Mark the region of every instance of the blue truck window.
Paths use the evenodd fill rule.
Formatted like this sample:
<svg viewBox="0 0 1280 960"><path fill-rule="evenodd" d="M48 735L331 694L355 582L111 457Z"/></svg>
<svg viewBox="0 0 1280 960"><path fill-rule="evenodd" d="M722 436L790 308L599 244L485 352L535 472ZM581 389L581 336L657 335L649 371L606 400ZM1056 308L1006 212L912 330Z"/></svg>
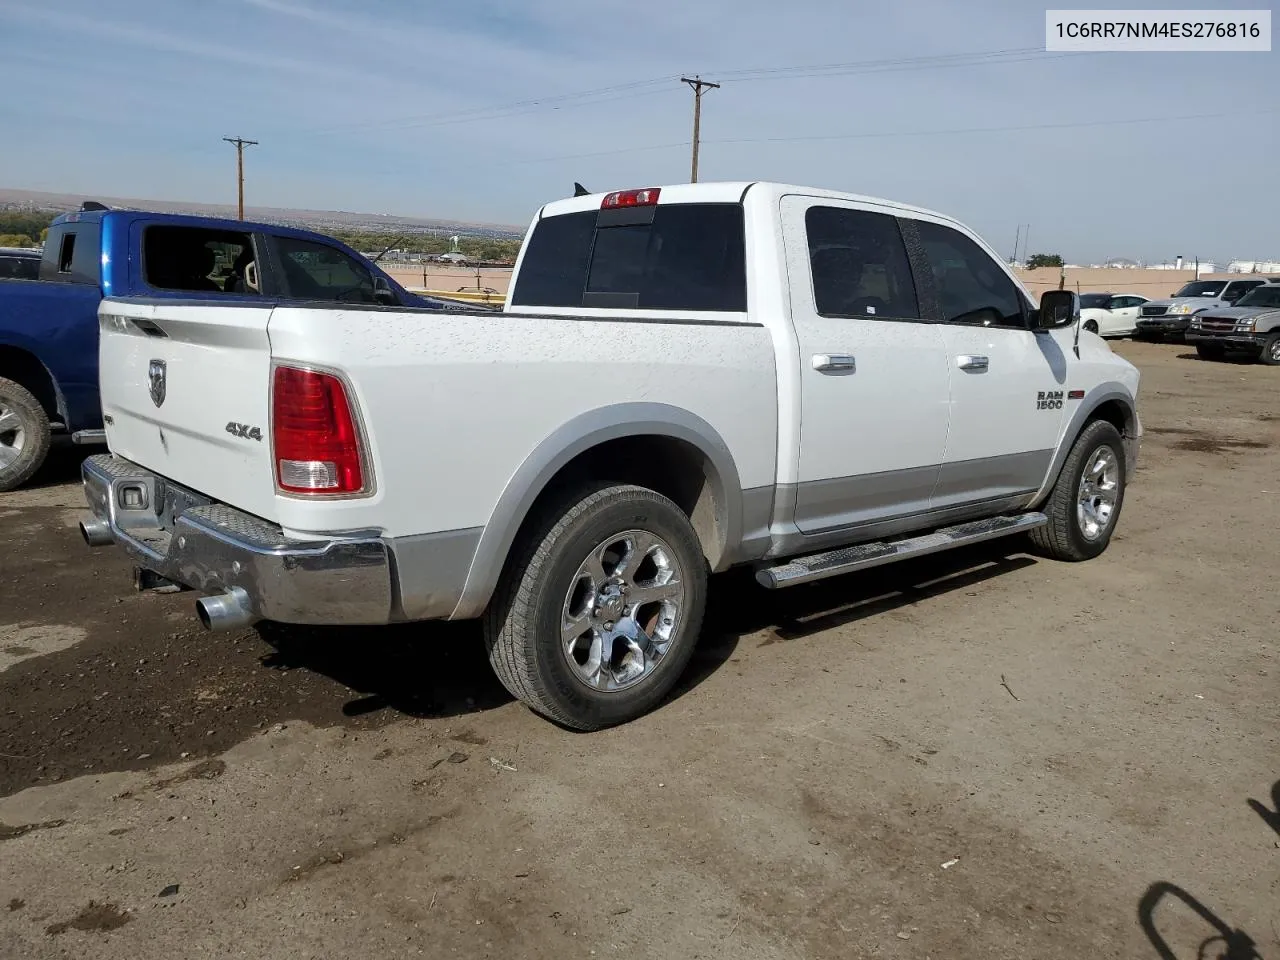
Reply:
<svg viewBox="0 0 1280 960"><path fill-rule="evenodd" d="M251 234L244 232L195 227L157 225L146 227L143 240L144 277L149 286L156 289L219 293L254 294L261 292L257 286L257 271L248 269L254 262L254 251Z"/></svg>
<svg viewBox="0 0 1280 960"><path fill-rule="evenodd" d="M59 255L58 266L58 272L61 274L68 274L72 272L76 235L74 232L67 232L62 238Z"/></svg>
<svg viewBox="0 0 1280 960"><path fill-rule="evenodd" d="M290 296L304 300L361 303L377 303L372 275L367 267L334 247L291 237L276 237L280 267Z"/></svg>

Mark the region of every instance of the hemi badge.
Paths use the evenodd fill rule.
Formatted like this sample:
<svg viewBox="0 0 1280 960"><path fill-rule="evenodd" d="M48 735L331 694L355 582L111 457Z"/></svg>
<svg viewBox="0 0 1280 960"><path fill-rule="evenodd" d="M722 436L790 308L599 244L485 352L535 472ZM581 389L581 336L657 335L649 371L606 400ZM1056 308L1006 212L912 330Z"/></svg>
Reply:
<svg viewBox="0 0 1280 960"><path fill-rule="evenodd" d="M1085 394L1085 390L1073 390L1068 392L1068 400L1079 400L1084 398Z"/></svg>

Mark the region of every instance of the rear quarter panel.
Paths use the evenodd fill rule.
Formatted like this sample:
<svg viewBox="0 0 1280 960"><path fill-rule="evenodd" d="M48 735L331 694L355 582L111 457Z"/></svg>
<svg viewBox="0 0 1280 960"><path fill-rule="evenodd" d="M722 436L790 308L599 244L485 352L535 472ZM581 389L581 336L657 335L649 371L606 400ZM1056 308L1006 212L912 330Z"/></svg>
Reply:
<svg viewBox="0 0 1280 960"><path fill-rule="evenodd" d="M661 403L685 410L710 424L730 451L743 489L774 483L777 405L772 345L764 327L710 322L691 324L524 316L517 313L459 314L430 311L322 310L278 306L268 327L273 357L341 369L352 381L365 424L378 487L373 497L361 500L314 502L281 498L277 508L281 524L294 531L377 528L394 537L484 527L522 464L571 420L591 411L633 402Z"/></svg>

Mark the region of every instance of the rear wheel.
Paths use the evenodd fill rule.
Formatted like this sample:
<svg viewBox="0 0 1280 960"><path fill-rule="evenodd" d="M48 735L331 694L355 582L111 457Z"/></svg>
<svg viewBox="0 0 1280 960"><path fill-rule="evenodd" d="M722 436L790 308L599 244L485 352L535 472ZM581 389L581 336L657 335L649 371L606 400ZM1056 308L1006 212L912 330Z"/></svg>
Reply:
<svg viewBox="0 0 1280 960"><path fill-rule="evenodd" d="M705 603L707 568L700 544L686 515L670 500L651 490L629 485L595 485L568 496L546 512L513 560L485 617L485 635L491 664L506 689L533 709L564 726L591 731L631 720L656 707L687 667L699 632Z"/></svg>
<svg viewBox="0 0 1280 960"><path fill-rule="evenodd" d="M1195 347L1200 358L1204 360L1222 360L1225 356L1225 349L1221 344L1203 343L1198 343Z"/></svg>
<svg viewBox="0 0 1280 960"><path fill-rule="evenodd" d="M1261 362L1268 365L1280 365L1280 331L1275 331L1268 337L1264 343L1259 356Z"/></svg>
<svg viewBox="0 0 1280 960"><path fill-rule="evenodd" d="M1096 334L1100 331L1097 322L1093 320L1087 320L1083 326L1086 331Z"/></svg>
<svg viewBox="0 0 1280 960"><path fill-rule="evenodd" d="M13 381L0 378L0 492L14 490L31 478L45 461L51 442L51 431L46 413L34 396L24 387Z"/></svg>
<svg viewBox="0 0 1280 960"><path fill-rule="evenodd" d="M1086 426L1071 449L1043 511L1049 518L1048 524L1030 533L1033 542L1046 556L1065 561L1080 561L1099 556L1108 546L1122 507L1127 480L1122 436L1113 424L1096 419Z"/></svg>

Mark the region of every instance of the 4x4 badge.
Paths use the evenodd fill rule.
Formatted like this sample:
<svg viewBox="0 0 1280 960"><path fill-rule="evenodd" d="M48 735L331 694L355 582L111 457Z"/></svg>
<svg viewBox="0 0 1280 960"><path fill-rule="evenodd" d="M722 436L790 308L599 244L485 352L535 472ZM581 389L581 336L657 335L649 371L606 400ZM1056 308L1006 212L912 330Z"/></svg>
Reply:
<svg viewBox="0 0 1280 960"><path fill-rule="evenodd" d="M151 359L149 366L148 375L150 396L155 406L160 407L165 401L167 390L167 366L165 360Z"/></svg>

